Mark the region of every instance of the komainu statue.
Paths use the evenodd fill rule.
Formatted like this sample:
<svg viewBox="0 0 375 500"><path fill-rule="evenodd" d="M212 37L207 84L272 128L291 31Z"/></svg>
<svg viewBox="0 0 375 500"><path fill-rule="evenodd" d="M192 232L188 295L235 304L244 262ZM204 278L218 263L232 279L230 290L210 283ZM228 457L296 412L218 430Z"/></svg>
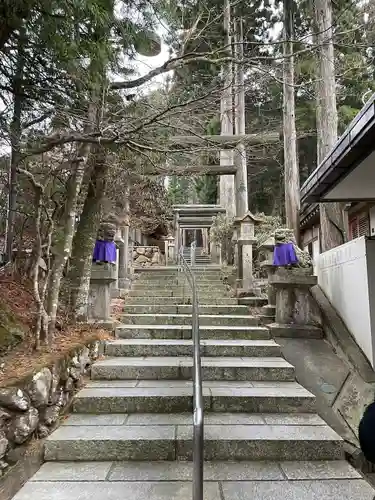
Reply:
<svg viewBox="0 0 375 500"><path fill-rule="evenodd" d="M296 242L293 230L284 228L280 228L275 231L275 242L273 264L274 266L287 267L312 268L313 266L311 257L309 253L299 248Z"/></svg>
<svg viewBox="0 0 375 500"><path fill-rule="evenodd" d="M115 236L117 228L115 224L111 222L105 221L100 224L98 231L93 254L93 262L98 263L107 263L116 264L116 245L114 241Z"/></svg>

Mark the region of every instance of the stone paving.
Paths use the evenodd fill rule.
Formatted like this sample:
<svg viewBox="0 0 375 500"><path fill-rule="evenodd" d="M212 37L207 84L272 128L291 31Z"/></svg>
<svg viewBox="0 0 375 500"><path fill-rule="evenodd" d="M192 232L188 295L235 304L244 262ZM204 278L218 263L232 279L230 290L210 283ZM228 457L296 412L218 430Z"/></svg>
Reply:
<svg viewBox="0 0 375 500"><path fill-rule="evenodd" d="M155 271L144 271L132 292L125 311L123 324L116 331L117 339L106 344L106 358L97 362L92 369L92 380L76 395L72 413L46 441L45 450L46 463L20 491L13 500L118 500L122 499L143 500L192 499L192 348L190 318L191 296L178 280L176 268ZM271 338L269 330L248 313L248 307L227 296L226 288L218 279L219 270L211 266L196 271L201 301L201 316L203 395L205 411L205 500L361 500L374 500L375 491L344 459L342 440L316 413L315 397L295 381L294 367L282 357L280 346Z"/></svg>

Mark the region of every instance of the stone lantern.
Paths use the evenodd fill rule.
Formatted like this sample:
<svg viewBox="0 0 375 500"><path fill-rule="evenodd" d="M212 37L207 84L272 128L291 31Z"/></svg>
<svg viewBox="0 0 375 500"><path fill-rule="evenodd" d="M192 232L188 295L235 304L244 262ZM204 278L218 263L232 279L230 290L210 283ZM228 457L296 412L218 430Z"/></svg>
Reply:
<svg viewBox="0 0 375 500"><path fill-rule="evenodd" d="M171 259L173 262L174 252L174 246L175 238L170 233L165 239L164 241L165 245L165 263L168 267L168 263Z"/></svg>

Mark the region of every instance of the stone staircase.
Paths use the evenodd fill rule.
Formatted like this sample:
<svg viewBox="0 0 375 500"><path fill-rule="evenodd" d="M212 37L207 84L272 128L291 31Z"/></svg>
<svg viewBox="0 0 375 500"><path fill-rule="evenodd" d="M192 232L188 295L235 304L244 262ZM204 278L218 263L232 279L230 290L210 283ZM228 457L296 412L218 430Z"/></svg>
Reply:
<svg viewBox="0 0 375 500"><path fill-rule="evenodd" d="M195 254L195 265L198 266L203 266L211 264L211 256L204 253L202 253L204 249L200 247L196 247ZM184 258L189 265L191 264L191 252L190 247L184 247L183 252Z"/></svg>
<svg viewBox="0 0 375 500"><path fill-rule="evenodd" d="M134 286L127 303L121 326L117 328L117 339L106 344L105 357L92 366L91 381L76 396L72 413L46 441L45 450L46 463L16 496L15 500L37 499L42 500L143 500L192 499L192 386L191 293L178 279L176 269L145 270ZM315 397L294 380L294 367L283 359L280 349L266 327L259 326L257 318L249 315L249 308L231 298L219 278L219 269L212 266L196 271L200 303L200 323L204 406L205 410L204 452L206 462L204 500L373 500L375 492L359 474L345 462L341 438L315 413Z"/></svg>

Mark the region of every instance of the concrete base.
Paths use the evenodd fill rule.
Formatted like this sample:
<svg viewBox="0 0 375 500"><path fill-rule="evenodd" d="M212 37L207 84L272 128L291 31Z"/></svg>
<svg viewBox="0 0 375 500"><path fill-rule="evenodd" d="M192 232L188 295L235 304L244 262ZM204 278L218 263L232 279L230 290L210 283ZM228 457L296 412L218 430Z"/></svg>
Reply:
<svg viewBox="0 0 375 500"><path fill-rule="evenodd" d="M289 325L274 323L270 323L268 327L272 336L276 337L293 338L323 338L323 332L321 328L311 325L307 325L289 324Z"/></svg>
<svg viewBox="0 0 375 500"><path fill-rule="evenodd" d="M129 289L120 289L116 288L111 291L111 297L112 299L125 298L129 293Z"/></svg>
<svg viewBox="0 0 375 500"><path fill-rule="evenodd" d="M286 359L295 366L297 380L311 392L316 395L317 401L318 412L326 422L330 425L343 437L350 442L358 446L358 442L355 434L346 423L341 414L336 412L332 406L340 397L340 393L350 373L350 369L344 361L340 359L329 344L325 340L311 339L301 339L279 338L277 342L281 345L283 354ZM357 412L356 408L351 410Z"/></svg>
<svg viewBox="0 0 375 500"><path fill-rule="evenodd" d="M367 358L358 345L343 321L320 287L317 285L311 288L311 293L322 312L323 320L323 329L328 340L338 352L342 353L342 356L347 358L350 363L363 379L367 383L375 382L375 372L371 366Z"/></svg>

